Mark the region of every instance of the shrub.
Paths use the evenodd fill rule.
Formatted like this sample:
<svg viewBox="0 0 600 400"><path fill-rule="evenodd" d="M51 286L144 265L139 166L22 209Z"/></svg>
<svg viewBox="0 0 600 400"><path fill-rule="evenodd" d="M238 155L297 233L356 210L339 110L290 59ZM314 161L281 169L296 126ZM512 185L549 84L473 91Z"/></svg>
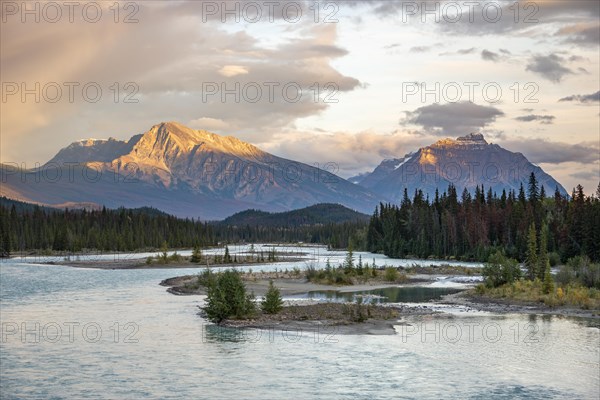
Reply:
<svg viewBox="0 0 600 400"><path fill-rule="evenodd" d="M269 287L263 300L261 304L262 311L268 314L275 314L279 312L283 307L283 301L279 289L274 286L273 281L269 281Z"/></svg>
<svg viewBox="0 0 600 400"><path fill-rule="evenodd" d="M572 258L568 261L566 266L563 267L559 273L561 279L570 279L565 283L577 282L586 287L600 289L600 264L591 263L590 259L586 256L577 256Z"/></svg>
<svg viewBox="0 0 600 400"><path fill-rule="evenodd" d="M317 270L315 266L311 264L312 265L308 265L305 270L305 276L308 281L312 281L316 278L317 274Z"/></svg>
<svg viewBox="0 0 600 400"><path fill-rule="evenodd" d="M554 267L560 264L561 261L560 256L557 252L552 252L548 254L548 260L550 264L551 267Z"/></svg>
<svg viewBox="0 0 600 400"><path fill-rule="evenodd" d="M168 245L166 241L163 241L162 245L161 246L161 254L157 257L162 263L167 264L168 262Z"/></svg>
<svg viewBox="0 0 600 400"><path fill-rule="evenodd" d="M585 267L581 269L580 274L581 283L586 287L600 289L600 264L589 263Z"/></svg>
<svg viewBox="0 0 600 400"><path fill-rule="evenodd" d="M560 267L560 268L556 275L556 282L561 285L565 286L575 281L576 279L576 275L574 270L571 266L567 264Z"/></svg>
<svg viewBox="0 0 600 400"><path fill-rule="evenodd" d="M397 269L393 267L386 267L384 274L384 279L387 281L391 282L395 282L398 278L399 274Z"/></svg>
<svg viewBox="0 0 600 400"><path fill-rule="evenodd" d="M205 283L207 290L206 306L204 307L204 311L208 319L213 322L220 322L225 319L232 318L244 319L254 315L256 310L253 295L247 293L240 273L234 270L227 270L219 274L214 275L207 272Z"/></svg>
<svg viewBox="0 0 600 400"><path fill-rule="evenodd" d="M483 267L482 274L488 287L497 287L507 283L511 283L521 278L522 273L516 260L506 257L502 252L498 251L490 256L485 266Z"/></svg>
<svg viewBox="0 0 600 400"><path fill-rule="evenodd" d="M168 259L167 263L171 261L176 262L181 262L183 258L183 257L176 252L169 256L168 255Z"/></svg>

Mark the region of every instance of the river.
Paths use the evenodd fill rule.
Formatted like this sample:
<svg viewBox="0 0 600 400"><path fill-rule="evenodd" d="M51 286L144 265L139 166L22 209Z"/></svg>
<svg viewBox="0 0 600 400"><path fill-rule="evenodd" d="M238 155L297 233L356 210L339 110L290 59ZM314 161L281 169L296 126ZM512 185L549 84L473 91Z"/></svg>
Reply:
<svg viewBox="0 0 600 400"><path fill-rule="evenodd" d="M243 333L215 328L197 314L202 296L173 296L157 283L165 278L198 272L192 269L114 270L80 269L57 265L41 265L38 258L3 261L0 265L0 295L2 334L0 342L0 399L40 398L46 399L221 398L299 399L318 398L378 399L382 398L456 398L489 399L540 398L597 399L600 392L600 332L597 320L516 314L500 315L448 307L443 315L407 317L397 323L395 336L342 335L319 329L304 332L250 331ZM321 266L326 259L341 260L344 252L327 252L325 248L311 247L306 262ZM401 265L402 261L376 256L378 265L385 263ZM372 255L357 252L366 262ZM269 270L277 266L264 265L262 269ZM400 294L395 299L407 300Z"/></svg>

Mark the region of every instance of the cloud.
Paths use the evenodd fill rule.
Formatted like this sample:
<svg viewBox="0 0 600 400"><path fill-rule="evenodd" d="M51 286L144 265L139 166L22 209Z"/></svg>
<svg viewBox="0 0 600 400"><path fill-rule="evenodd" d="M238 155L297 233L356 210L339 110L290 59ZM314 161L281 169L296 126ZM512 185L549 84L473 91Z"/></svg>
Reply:
<svg viewBox="0 0 600 400"><path fill-rule="evenodd" d="M407 18L408 22L421 23L423 18L432 23L437 16L438 20L435 26L446 34L470 36L475 35L521 35L544 34L546 26L562 25L587 24L597 23L598 16L600 12L600 2L593 0L564 0L542 1L535 3L535 8L529 7L525 9L521 6L518 22L514 21L515 12L513 1L483 2L472 2L472 6L451 0L424 0L414 3L417 7L416 12L411 16L407 11L406 2L383 0L356 0L342 4L363 5L371 8L373 12L383 18L392 15L402 15L403 20ZM457 22L449 11L444 12L445 6L450 3L459 5L447 9L460 9L460 18ZM579 33L589 45L595 33L587 30L583 33ZM438 10L437 15L432 14L426 15L424 10ZM501 16L498 20L494 20L496 11ZM490 9L490 3L496 5Z"/></svg>
<svg viewBox="0 0 600 400"><path fill-rule="evenodd" d="M276 135L271 143L261 146L264 150L279 156L305 162L312 165L318 161L322 166L328 163L332 166L338 168L337 173L345 178L364 172L373 170L383 159L401 157L410 152L434 142L436 138L432 136L414 135L402 130L397 130L389 133L377 133L372 131L350 132L333 132L321 133L298 131L289 131Z"/></svg>
<svg viewBox="0 0 600 400"><path fill-rule="evenodd" d="M266 138L301 118L318 115L333 104L314 100L315 83L323 94L333 92L325 87L331 81L336 87L335 100L343 93L363 88L359 80L340 71L333 62L349 52L338 44L338 24L290 23L281 20L282 26L268 23L255 30L231 29L218 21L202 22L201 2L139 2L139 22L134 24L115 24L113 18L103 18L94 25L77 18L71 24L64 15L61 23L22 24L14 20L2 26L1 44L2 48L1 70L3 82L70 82L79 82L79 96L74 102L60 101L56 103L29 101L23 104L17 94L2 104L1 130L2 134L1 158L5 160L45 162L58 149L48 145L49 136L57 146L88 136L107 137L112 135L124 139L161 121L171 120L204 124L220 129L227 125L228 133L253 141L261 136ZM263 91L257 102L236 99L235 94L222 98L223 91L206 98L206 83L213 83L226 89L241 87L236 92L245 94L243 87L257 83ZM137 104L114 103L113 90L115 82L119 83L122 96L130 91L124 87L127 82L135 82ZM103 90L102 100L96 103L85 102L81 97L81 86L89 82L97 82ZM285 28L285 34L270 40L265 40L265 35L276 31ZM271 102L266 83L278 83ZM298 86L302 92L298 102L288 101ZM285 97L283 87L287 84L293 85Z"/></svg>
<svg viewBox="0 0 600 400"><path fill-rule="evenodd" d="M598 46L600 43L600 23L596 21L597 22L584 22L565 26L557 31L556 36L564 36L566 42L579 44L587 46Z"/></svg>
<svg viewBox="0 0 600 400"><path fill-rule="evenodd" d="M385 46L383 47L386 49L390 49L400 47L403 45L399 43L393 43Z"/></svg>
<svg viewBox="0 0 600 400"><path fill-rule="evenodd" d="M472 48L458 49L457 51L453 52L446 52L440 53L440 56L457 55L466 55L474 53L477 49L474 47L470 47Z"/></svg>
<svg viewBox="0 0 600 400"><path fill-rule="evenodd" d="M445 45L442 43L434 43L430 45L428 45L414 46L409 49L409 52L418 53L423 53L428 52L432 50L437 47L442 47Z"/></svg>
<svg viewBox="0 0 600 400"><path fill-rule="evenodd" d="M460 49L456 52L459 54L463 54L464 55L473 53L476 49L475 47L471 47L471 48L464 49Z"/></svg>
<svg viewBox="0 0 600 400"><path fill-rule="evenodd" d="M550 141L546 139L517 137L516 138L500 141L502 146L512 151L523 153L531 162L536 163L557 164L571 162L586 164L597 162L599 161L600 146L598 142L585 142L574 144Z"/></svg>
<svg viewBox="0 0 600 400"><path fill-rule="evenodd" d="M249 73L248 69L246 67L237 65L227 65L219 69L218 73L223 76L228 77L232 77L238 75L244 75Z"/></svg>
<svg viewBox="0 0 600 400"><path fill-rule="evenodd" d="M555 118L555 116L549 115L542 115L528 114L530 115L520 116L515 118L515 120L522 122L531 122L538 121L542 124L552 124Z"/></svg>
<svg viewBox="0 0 600 400"><path fill-rule="evenodd" d="M206 117L199 118L189 121L187 125L192 128L197 129L212 131L224 131L230 128L229 124L221 119Z"/></svg>
<svg viewBox="0 0 600 400"><path fill-rule="evenodd" d="M406 112L406 117L400 124L410 124L420 126L431 134L440 135L449 135L458 136L473 132L476 132L493 123L499 117L504 116L503 112L496 108L491 106L483 106L468 102L456 102L458 103L438 104L433 104L421 107L411 112Z"/></svg>
<svg viewBox="0 0 600 400"><path fill-rule="evenodd" d="M600 172L598 171L582 171L570 174L570 176L577 179L586 180L590 181L591 180L596 180L596 181L600 180Z"/></svg>
<svg viewBox="0 0 600 400"><path fill-rule="evenodd" d="M533 72L555 83L559 83L565 75L573 74L573 71L563 66L564 59L561 57L554 54L546 56L539 55L533 56L526 68L527 71Z"/></svg>
<svg viewBox="0 0 600 400"><path fill-rule="evenodd" d="M414 46L416 47L411 47L409 51L415 53L422 53L427 52L431 50L431 46Z"/></svg>
<svg viewBox="0 0 600 400"><path fill-rule="evenodd" d="M572 102L587 103L600 102L600 91L597 92L592 94L582 95L573 95L569 96L559 99L559 102Z"/></svg>
<svg viewBox="0 0 600 400"><path fill-rule="evenodd" d="M498 62L500 59L500 55L498 54L484 49L481 53L481 55L482 59L487 61Z"/></svg>

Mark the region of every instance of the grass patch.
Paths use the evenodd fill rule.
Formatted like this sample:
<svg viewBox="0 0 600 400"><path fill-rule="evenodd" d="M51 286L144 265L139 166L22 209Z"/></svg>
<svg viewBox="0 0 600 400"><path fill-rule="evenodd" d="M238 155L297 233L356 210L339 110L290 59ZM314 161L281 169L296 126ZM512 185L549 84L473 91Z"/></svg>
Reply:
<svg viewBox="0 0 600 400"><path fill-rule="evenodd" d="M493 298L513 300L521 302L527 302L542 303L548 307L567 306L590 310L600 310L600 290L593 288L589 288L575 284L570 284L563 287L556 287L549 293L545 293L544 287L544 283L538 279L533 281L527 280L519 280L512 283L493 288L488 287L483 284L478 285L474 290L475 294L487 297Z"/></svg>

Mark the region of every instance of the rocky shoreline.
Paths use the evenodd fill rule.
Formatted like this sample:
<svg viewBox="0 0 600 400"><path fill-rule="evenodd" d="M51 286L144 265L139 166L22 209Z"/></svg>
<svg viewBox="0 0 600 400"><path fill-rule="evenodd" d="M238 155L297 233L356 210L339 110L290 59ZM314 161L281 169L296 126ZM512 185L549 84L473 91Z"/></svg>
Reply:
<svg viewBox="0 0 600 400"><path fill-rule="evenodd" d="M363 322L357 322L341 317L324 317L310 309L315 303L304 301L292 303L296 308L291 308L281 316L266 316L253 320L233 320L223 321L221 325L235 328L243 327L265 329L273 328L280 329L293 329L324 326L338 326L340 331L353 333L364 332L380 332L387 331L390 335L395 324L386 319L373 318ZM550 307L540 303L521 302L513 300L492 298L475 295L473 291L465 290L460 292L443 296L441 300L432 302L432 306L439 305L451 305L463 307L472 310L501 314L539 314L586 318L600 319L599 310L587 310L564 306ZM305 278L274 278L270 276L263 279L245 279L247 290L259 297L264 295L268 287L269 281L273 280L283 296L291 296L312 291L327 291L352 292L399 286L395 283L372 282L360 285L340 286L310 283ZM204 287L195 285L198 279L196 275L187 275L164 280L160 284L168 287L167 291L176 295L205 295ZM427 315L437 313L431 308L420 305L378 306L387 308L394 307L398 313L398 317L413 315ZM331 305L318 307L344 307L344 303L319 303ZM418 279L402 286L414 286L422 283L424 279ZM308 320L305 315L311 316ZM342 304L338 306L330 304ZM362 328L357 326L364 324Z"/></svg>
<svg viewBox="0 0 600 400"><path fill-rule="evenodd" d="M476 310L499 314L536 314L555 315L569 317L600 319L600 310L589 310L566 306L559 306L553 307L547 306L542 303L528 302L524 302L512 299L506 299L492 298L473 294L469 291L463 291L461 292L442 296L442 300L437 303L441 304L463 306Z"/></svg>
<svg viewBox="0 0 600 400"><path fill-rule="evenodd" d="M407 315L418 315L429 314L433 312L419 312L415 309L393 306L371 305L359 305L355 303L303 302L305 304L286 304L278 314L260 314L250 319L239 320L235 319L222 320L218 325L222 327L237 329L246 329L250 328L268 330L287 331L296 335L301 333L324 334L355 334L378 335L394 335L396 331L394 325L400 324L399 317Z"/></svg>

